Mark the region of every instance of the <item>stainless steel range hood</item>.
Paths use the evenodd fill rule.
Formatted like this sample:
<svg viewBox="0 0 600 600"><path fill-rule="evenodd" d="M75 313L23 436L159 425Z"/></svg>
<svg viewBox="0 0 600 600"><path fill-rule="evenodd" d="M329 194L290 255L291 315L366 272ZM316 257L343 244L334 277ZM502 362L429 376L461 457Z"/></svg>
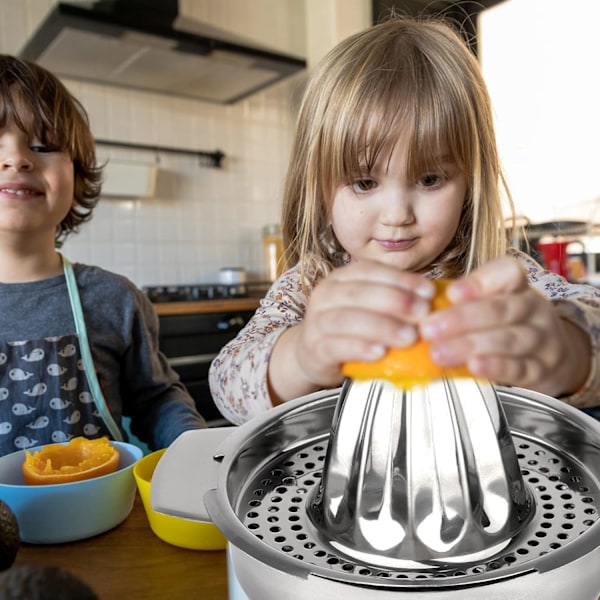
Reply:
<svg viewBox="0 0 600 600"><path fill-rule="evenodd" d="M22 57L34 61L63 77L187 97L224 104L233 103L305 68L306 62L302 59L251 46L193 20L180 15L178 0L105 0L89 3L58 3L18 54Z"/></svg>

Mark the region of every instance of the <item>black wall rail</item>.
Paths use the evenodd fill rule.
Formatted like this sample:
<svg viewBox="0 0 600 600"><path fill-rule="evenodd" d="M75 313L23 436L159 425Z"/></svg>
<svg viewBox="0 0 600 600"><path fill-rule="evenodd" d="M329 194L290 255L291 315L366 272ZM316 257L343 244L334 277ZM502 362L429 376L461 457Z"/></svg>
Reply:
<svg viewBox="0 0 600 600"><path fill-rule="evenodd" d="M156 154L165 153L170 153L194 156L198 158L201 163L216 168L221 168L223 159L225 158L225 154L221 150L209 151L204 151L152 145L96 139L95 141L96 145L110 146L118 148L134 149L152 152Z"/></svg>

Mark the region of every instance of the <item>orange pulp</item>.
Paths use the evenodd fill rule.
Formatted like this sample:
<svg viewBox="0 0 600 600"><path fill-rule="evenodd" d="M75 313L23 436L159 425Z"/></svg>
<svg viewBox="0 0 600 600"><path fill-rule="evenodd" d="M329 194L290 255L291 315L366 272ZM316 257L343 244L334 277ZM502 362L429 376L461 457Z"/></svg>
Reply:
<svg viewBox="0 0 600 600"><path fill-rule="evenodd" d="M430 355L430 345L428 341L420 339L411 346L404 348L392 348L380 359L374 362L352 361L343 364L342 371L345 376L355 380L386 379L403 388L409 388L415 385L423 385L437 379L451 377L472 377L465 366L461 366L449 368L440 366L433 362ZM432 301L432 309L437 311L452 306L445 293L451 280L442 279L433 281L436 285L436 294Z"/></svg>
<svg viewBox="0 0 600 600"><path fill-rule="evenodd" d="M75 437L66 444L51 444L43 447L33 453L25 451L26 458L23 464L23 475L26 483L30 485L58 484L84 480L115 472L119 462L119 451L111 445L107 438L100 438L91 440L83 437Z"/></svg>

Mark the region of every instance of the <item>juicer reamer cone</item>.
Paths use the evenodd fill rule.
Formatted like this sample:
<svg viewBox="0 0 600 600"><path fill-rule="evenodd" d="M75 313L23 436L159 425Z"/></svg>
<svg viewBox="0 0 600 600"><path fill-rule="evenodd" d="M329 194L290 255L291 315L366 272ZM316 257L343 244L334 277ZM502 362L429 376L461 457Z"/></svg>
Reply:
<svg viewBox="0 0 600 600"><path fill-rule="evenodd" d="M337 404L321 482L307 508L312 524L341 552L367 563L394 568L429 568L444 563L465 563L482 560L501 551L529 521L535 508L532 494L524 484L511 435L503 409L491 383L468 378L438 380L426 385L403 389L386 380L360 381L346 380Z"/></svg>

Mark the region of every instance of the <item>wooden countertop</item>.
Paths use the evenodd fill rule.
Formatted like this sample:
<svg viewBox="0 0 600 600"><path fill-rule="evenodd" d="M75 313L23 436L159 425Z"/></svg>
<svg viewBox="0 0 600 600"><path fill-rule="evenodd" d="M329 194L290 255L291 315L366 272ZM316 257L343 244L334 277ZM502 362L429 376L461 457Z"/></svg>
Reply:
<svg viewBox="0 0 600 600"><path fill-rule="evenodd" d="M229 312L255 310L258 308L261 297L245 297L239 298L183 302L159 303L152 304L159 316L193 314L206 313Z"/></svg>
<svg viewBox="0 0 600 600"><path fill-rule="evenodd" d="M86 540L58 545L35 545L23 544L20 549L15 564L35 564L61 567L73 573L92 587L101 600L125 599L130 600L191 600L197 598L216 600L228 600L227 585L226 551L199 551L182 549L163 542L150 529L139 495L137 493L133 509L125 521L110 531Z"/></svg>

